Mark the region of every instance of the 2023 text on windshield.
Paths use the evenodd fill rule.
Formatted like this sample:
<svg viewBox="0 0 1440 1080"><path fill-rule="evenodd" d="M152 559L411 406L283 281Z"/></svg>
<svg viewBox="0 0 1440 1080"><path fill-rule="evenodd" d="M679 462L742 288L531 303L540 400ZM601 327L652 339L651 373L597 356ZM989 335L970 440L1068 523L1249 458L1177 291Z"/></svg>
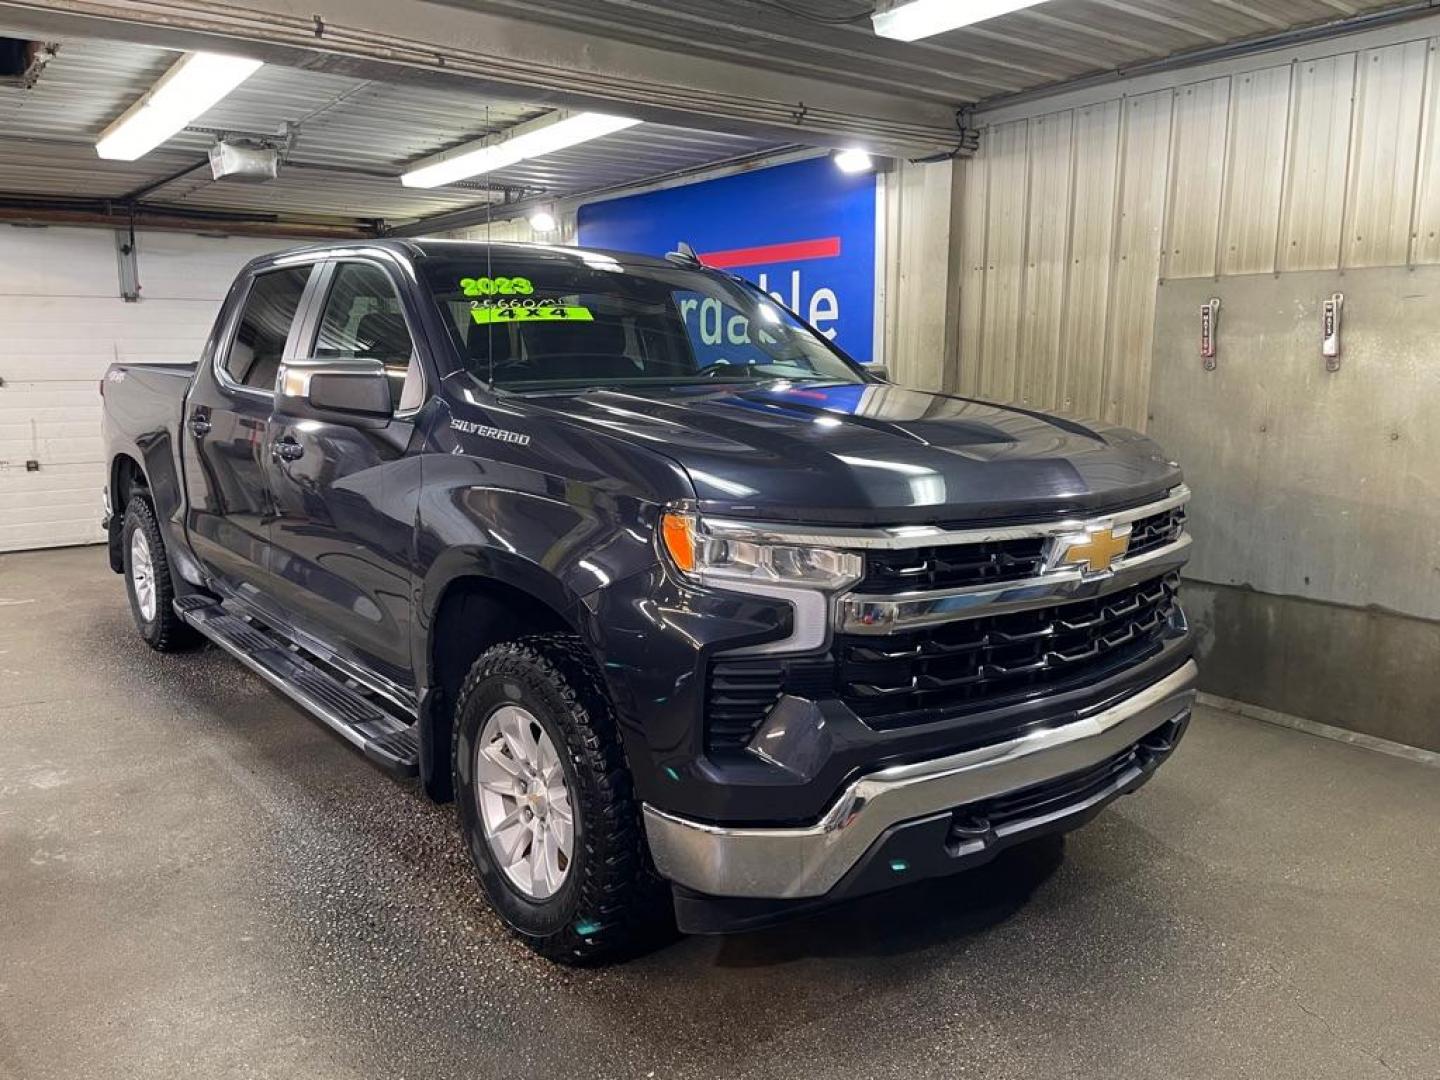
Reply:
<svg viewBox="0 0 1440 1080"><path fill-rule="evenodd" d="M848 383L868 382L861 368L831 343L752 284L720 272L622 262L595 253L548 258L506 255L483 258L425 260L422 274L467 369L481 381L507 391L524 393L612 387L625 388L695 384L754 384L774 381Z"/></svg>

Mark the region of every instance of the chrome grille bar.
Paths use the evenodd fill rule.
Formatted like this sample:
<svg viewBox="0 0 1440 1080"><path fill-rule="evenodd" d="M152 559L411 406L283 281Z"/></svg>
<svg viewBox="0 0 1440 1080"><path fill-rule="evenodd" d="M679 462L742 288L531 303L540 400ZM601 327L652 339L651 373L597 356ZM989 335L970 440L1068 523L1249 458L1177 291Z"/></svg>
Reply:
<svg viewBox="0 0 1440 1080"><path fill-rule="evenodd" d="M924 591L879 594L849 593L836 600L836 630L843 634L890 635L921 627L1104 596L1155 577L1177 571L1188 561L1191 537L1182 531L1172 542L1137 554L1119 556L1108 571L1093 574L1080 565L1052 565L1040 574L1019 580ZM1179 486L1161 500L1128 510L1085 520L1072 520L999 530L973 530L943 533L943 539L932 532L917 541L917 546L974 544L1028 537L1057 538L1083 536L1107 528L1119 535L1127 535L1134 522L1181 508L1191 495L1187 487Z"/></svg>
<svg viewBox="0 0 1440 1080"><path fill-rule="evenodd" d="M1191 497L1190 489L1182 484L1170 490L1164 498L1136 507L1090 518L1070 518L1057 521L1007 526L991 526L968 529L949 529L939 526L900 526L888 528L854 528L797 526L705 517L706 531L718 537L732 537L760 543L810 545L859 550L895 550L920 547L962 545L1026 538L1064 536L1103 526L1118 527L1184 505Z"/></svg>

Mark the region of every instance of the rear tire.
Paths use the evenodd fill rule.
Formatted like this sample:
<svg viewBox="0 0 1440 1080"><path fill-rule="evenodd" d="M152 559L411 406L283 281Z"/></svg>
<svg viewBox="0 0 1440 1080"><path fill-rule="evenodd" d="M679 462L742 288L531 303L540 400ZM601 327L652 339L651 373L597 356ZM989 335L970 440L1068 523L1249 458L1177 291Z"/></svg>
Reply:
<svg viewBox="0 0 1440 1080"><path fill-rule="evenodd" d="M548 635L499 644L477 659L458 694L452 744L452 771L461 830L488 899L507 924L536 952L562 964L583 965L623 958L674 933L668 889L651 867L614 717L593 664L579 639L571 635Z"/></svg>
<svg viewBox="0 0 1440 1080"><path fill-rule="evenodd" d="M173 606L175 595L164 544L154 512L145 496L136 493L126 505L121 541L124 575L132 614L141 636L153 649L162 652L173 652L192 647L199 641L199 635L178 617Z"/></svg>

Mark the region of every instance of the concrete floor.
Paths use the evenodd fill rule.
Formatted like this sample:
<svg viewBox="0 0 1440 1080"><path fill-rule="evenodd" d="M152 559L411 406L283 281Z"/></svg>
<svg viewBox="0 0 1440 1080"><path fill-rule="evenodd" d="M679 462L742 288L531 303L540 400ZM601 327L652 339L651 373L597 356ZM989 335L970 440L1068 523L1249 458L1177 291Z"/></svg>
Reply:
<svg viewBox="0 0 1440 1080"><path fill-rule="evenodd" d="M0 1078L205 1077L1102 1077L1440 1077L1440 774L1432 768L1206 710L1159 778L1068 840L1024 852L971 875L878 897L772 932L727 939L689 939L623 967L574 973L545 965L507 937L478 896L448 808L430 805L412 785L393 782L216 650L162 658L134 635L120 579L109 574L98 547L0 557Z"/></svg>

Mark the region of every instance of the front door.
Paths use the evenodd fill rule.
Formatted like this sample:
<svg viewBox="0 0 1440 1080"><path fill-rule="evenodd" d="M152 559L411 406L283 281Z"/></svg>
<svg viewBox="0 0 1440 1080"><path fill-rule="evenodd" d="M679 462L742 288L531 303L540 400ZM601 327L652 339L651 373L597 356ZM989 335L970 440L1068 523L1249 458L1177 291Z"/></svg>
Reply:
<svg viewBox="0 0 1440 1080"><path fill-rule="evenodd" d="M382 429L272 415L269 424L267 469L275 508L270 530L271 564L295 624L341 660L356 663L407 695L414 687L409 652L412 550L420 484L420 458L409 454L417 430L412 418L425 399L421 362L399 293L381 261L338 261L325 267L317 290L324 298L303 332L298 354L315 359L368 358L383 361L390 373L396 416Z"/></svg>
<svg viewBox="0 0 1440 1080"><path fill-rule="evenodd" d="M182 434L188 495L187 528L190 545L219 585L263 605L268 583L269 513L267 425L273 408L275 378L289 341L312 266L298 265L254 275L236 318L220 337L186 400Z"/></svg>

